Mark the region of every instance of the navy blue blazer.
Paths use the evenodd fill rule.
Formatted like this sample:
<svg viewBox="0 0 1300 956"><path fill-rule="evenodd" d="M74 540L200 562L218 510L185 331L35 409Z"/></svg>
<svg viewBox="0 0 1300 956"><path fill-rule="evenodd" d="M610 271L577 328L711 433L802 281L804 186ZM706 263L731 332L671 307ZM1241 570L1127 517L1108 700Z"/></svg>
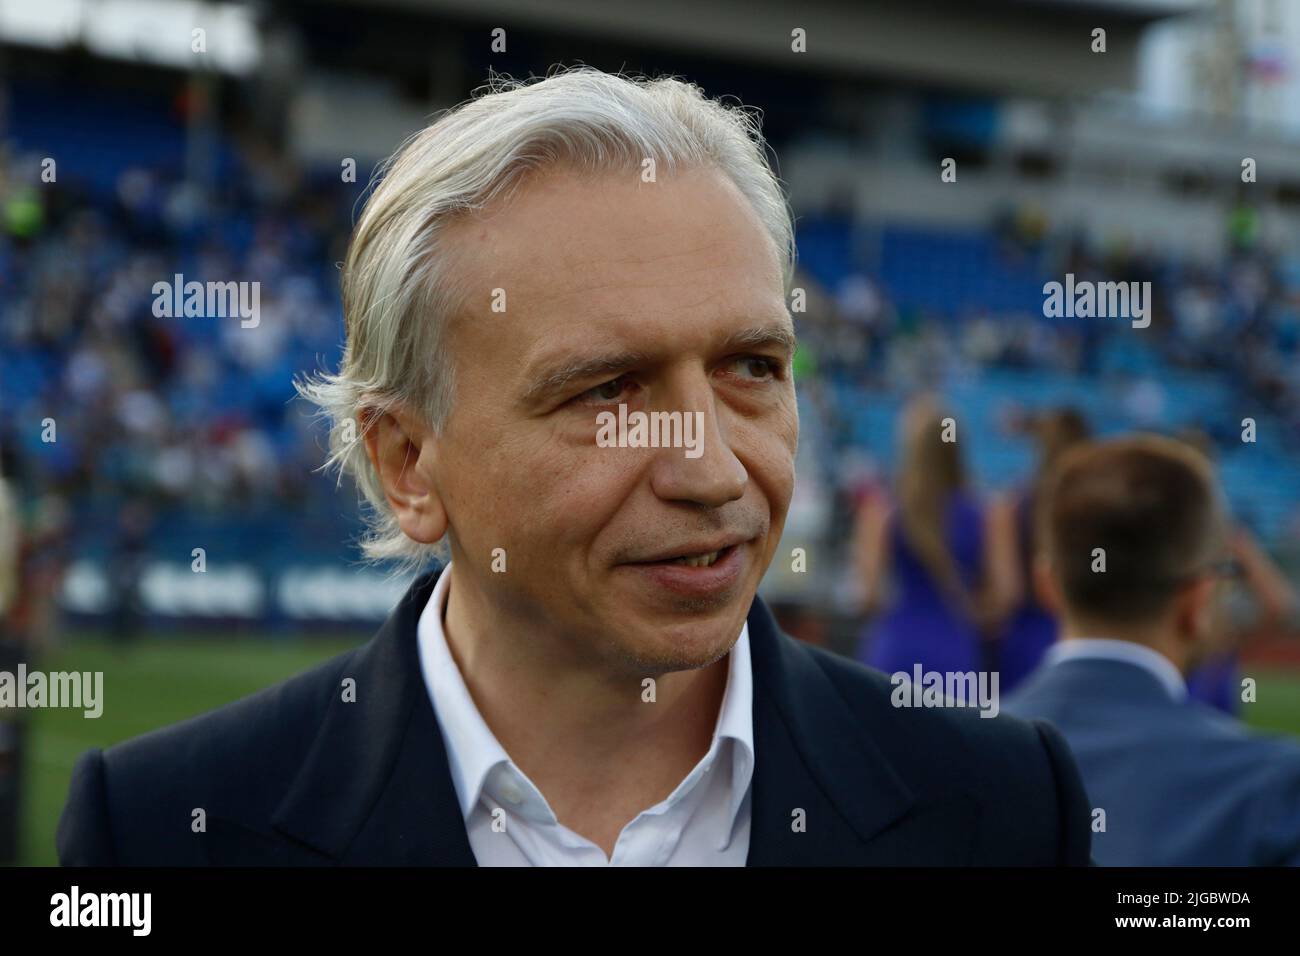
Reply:
<svg viewBox="0 0 1300 956"><path fill-rule="evenodd" d="M1006 712L1049 720L1065 735L1077 760L1093 806L1105 811L1105 830L1093 833L1092 852L1097 864L1127 866L1300 865L1300 745L1289 739L1253 733L1243 724L1195 700L1176 700L1154 675L1137 665L1122 661L1080 658L1042 667L1003 705Z"/></svg>
<svg viewBox="0 0 1300 956"><path fill-rule="evenodd" d="M373 640L296 677L218 710L79 758L56 836L63 865L475 865L441 737L418 663L416 627L439 572L418 578ZM1056 865L1089 863L1089 812L1081 782L1063 739L1048 726L1001 716L989 720L968 709L895 709L887 676L782 634L762 601L756 598L748 618L753 671L755 751L749 865ZM356 702L342 702L341 681L356 680ZM206 813L206 832L191 831L194 809Z"/></svg>

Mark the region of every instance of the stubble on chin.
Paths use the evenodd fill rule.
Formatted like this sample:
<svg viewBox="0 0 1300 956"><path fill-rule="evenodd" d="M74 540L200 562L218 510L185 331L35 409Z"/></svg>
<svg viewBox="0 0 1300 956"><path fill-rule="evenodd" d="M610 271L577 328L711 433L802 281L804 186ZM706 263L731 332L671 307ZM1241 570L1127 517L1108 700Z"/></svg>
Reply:
<svg viewBox="0 0 1300 956"><path fill-rule="evenodd" d="M625 635L622 639L612 638L605 641L604 655L618 671L638 679L660 676L667 673L705 668L726 657L739 638L744 623L743 619L734 628L734 632L706 642L688 641L675 645L662 639L637 642L628 640ZM715 630L717 625L711 622L700 626Z"/></svg>

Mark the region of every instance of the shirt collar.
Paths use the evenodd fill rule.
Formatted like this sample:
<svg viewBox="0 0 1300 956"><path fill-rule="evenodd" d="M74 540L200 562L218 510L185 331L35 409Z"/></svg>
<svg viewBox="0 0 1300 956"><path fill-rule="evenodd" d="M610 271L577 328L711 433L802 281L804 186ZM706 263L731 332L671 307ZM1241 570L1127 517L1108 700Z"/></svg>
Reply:
<svg viewBox="0 0 1300 956"><path fill-rule="evenodd" d="M452 573L451 562L442 571L417 624L418 650L425 683L437 716L463 818L468 819L479 800L491 772L502 764L517 780L526 781L479 713L447 644L442 621ZM731 774L729 798L729 827L719 849L727 849L738 814L749 789L754 767L753 710L753 680L747 622L728 656L728 680L708 754L665 802L668 806L683 798L698 782L698 773L715 763L725 741L731 741Z"/></svg>
<svg viewBox="0 0 1300 956"><path fill-rule="evenodd" d="M1130 641L1102 638L1070 638L1059 641L1050 648L1045 657L1045 664L1052 665L1071 660L1088 659L1098 659L1124 662L1140 667L1155 677L1175 700L1183 700L1189 695L1184 678L1169 659L1150 647Z"/></svg>
<svg viewBox="0 0 1300 956"><path fill-rule="evenodd" d="M729 655L728 678L711 751L718 747L722 740L731 740L731 777L729 799L727 833L717 849L725 850L730 844L736 820L749 789L754 767L753 709L753 681L747 621Z"/></svg>
<svg viewBox="0 0 1300 956"><path fill-rule="evenodd" d="M483 719L472 699L447 644L442 622L451 575L450 562L440 574L417 624L418 649L424 678L440 727L463 817L467 818L477 803L488 775L498 764L511 764L509 756Z"/></svg>

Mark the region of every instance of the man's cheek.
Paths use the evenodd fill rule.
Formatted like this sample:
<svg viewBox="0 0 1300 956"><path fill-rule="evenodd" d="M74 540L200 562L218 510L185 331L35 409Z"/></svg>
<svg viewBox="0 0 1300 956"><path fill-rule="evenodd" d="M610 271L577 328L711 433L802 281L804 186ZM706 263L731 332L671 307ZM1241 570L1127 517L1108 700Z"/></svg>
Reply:
<svg viewBox="0 0 1300 956"><path fill-rule="evenodd" d="M782 436L792 459L797 451L800 426L797 403L792 391L780 419L779 432Z"/></svg>
<svg viewBox="0 0 1300 956"><path fill-rule="evenodd" d="M766 493L774 499L770 503L773 510L782 509L792 493L795 475L796 446L793 433L779 427L755 431L750 459L754 464L754 473L750 476L761 485Z"/></svg>
<svg viewBox="0 0 1300 956"><path fill-rule="evenodd" d="M523 509L523 518L557 540L580 535L585 527L599 520L619 496L627 475L626 449L574 448L558 446L545 455L536 456L526 463L517 463L514 467L517 478L510 493L517 509Z"/></svg>

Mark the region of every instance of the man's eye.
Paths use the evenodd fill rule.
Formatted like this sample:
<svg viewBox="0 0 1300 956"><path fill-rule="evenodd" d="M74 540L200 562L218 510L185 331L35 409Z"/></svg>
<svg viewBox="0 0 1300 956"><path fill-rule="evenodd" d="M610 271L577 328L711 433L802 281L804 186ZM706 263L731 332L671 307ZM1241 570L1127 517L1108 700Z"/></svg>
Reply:
<svg viewBox="0 0 1300 956"><path fill-rule="evenodd" d="M575 397L578 402L589 403L612 402L623 396L629 385L628 376L622 376L601 384Z"/></svg>
<svg viewBox="0 0 1300 956"><path fill-rule="evenodd" d="M759 356L745 356L734 360L733 368L739 369L744 376L756 380L779 378L782 370L782 364L777 360Z"/></svg>

